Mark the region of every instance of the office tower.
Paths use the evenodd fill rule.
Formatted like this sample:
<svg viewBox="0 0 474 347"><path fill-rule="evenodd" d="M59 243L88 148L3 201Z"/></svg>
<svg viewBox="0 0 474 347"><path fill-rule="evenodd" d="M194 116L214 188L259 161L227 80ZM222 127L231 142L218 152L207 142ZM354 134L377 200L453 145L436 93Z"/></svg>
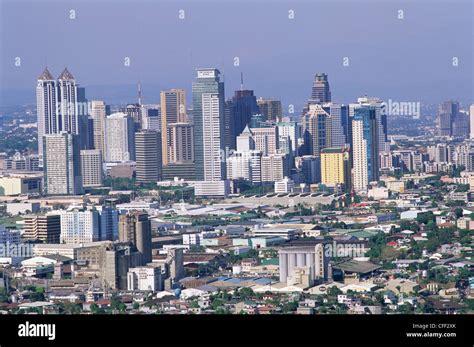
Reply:
<svg viewBox="0 0 474 347"><path fill-rule="evenodd" d="M361 106L356 108L352 122L353 152L353 183L355 191L361 191L366 190L369 183L373 181L377 181L379 177L379 152L378 148L379 142L378 136L379 134L375 107L371 106Z"/></svg>
<svg viewBox="0 0 474 347"><path fill-rule="evenodd" d="M245 180L250 182L254 184L261 182L261 170L262 152L254 150L246 151L237 151L239 150L233 152L231 156L227 158L226 165L227 179L232 180Z"/></svg>
<svg viewBox="0 0 474 347"><path fill-rule="evenodd" d="M161 132L161 105L141 105L142 123L142 129L149 130L153 130Z"/></svg>
<svg viewBox="0 0 474 347"><path fill-rule="evenodd" d="M280 100L270 99L264 99L261 97L257 100L257 104L259 108L259 110L263 117L265 121L281 121L283 115L281 102Z"/></svg>
<svg viewBox="0 0 474 347"><path fill-rule="evenodd" d="M45 135L43 140L44 176L44 185L45 193L51 195L65 195L70 194L75 195L82 194L82 178L81 176L79 140L78 135L63 132L58 134Z"/></svg>
<svg viewBox="0 0 474 347"><path fill-rule="evenodd" d="M169 150L168 155L169 159L168 163L188 163L194 161L194 147L193 126L188 123L173 123L168 125L168 136Z"/></svg>
<svg viewBox="0 0 474 347"><path fill-rule="evenodd" d="M28 215L24 217L24 231L23 238L27 240L36 241L40 241L44 243L60 243L61 225L61 220L59 214L47 213L48 214L32 215Z"/></svg>
<svg viewBox="0 0 474 347"><path fill-rule="evenodd" d="M133 244L141 254L142 258L141 262L143 265L151 262L152 258L152 243L151 224L147 212L133 211L119 216L119 241L124 242L129 242Z"/></svg>
<svg viewBox="0 0 474 347"><path fill-rule="evenodd" d="M270 182L281 181L285 177L290 176L290 170L289 165L286 154L277 153L266 156L261 156L261 182Z"/></svg>
<svg viewBox="0 0 474 347"><path fill-rule="evenodd" d="M61 238L60 236L61 243L72 244L76 244L92 242L100 240L99 235L100 222L99 217L99 213L95 210L79 209L75 208L68 210L61 210L59 213L61 220Z"/></svg>
<svg viewBox="0 0 474 347"><path fill-rule="evenodd" d="M163 166L162 173L162 180L173 180L176 178L182 179L186 181L196 181L195 170L195 164L192 162L184 162L180 163L170 163L166 166Z"/></svg>
<svg viewBox="0 0 474 347"><path fill-rule="evenodd" d="M300 283L301 279L298 275L299 271L305 269L308 276L307 280L310 286L323 281L327 280L328 276L329 258L325 253L323 244L318 244L313 247L312 246L302 247L298 246L294 247L285 247L279 250L280 282L293 284Z"/></svg>
<svg viewBox="0 0 474 347"><path fill-rule="evenodd" d="M194 152L196 180L200 181L205 180L222 179L224 161L221 161L220 154L216 152L224 149L224 83L219 80L220 71L209 67L208 69L198 69L196 79L193 83L192 87L193 97L194 141Z"/></svg>
<svg viewBox="0 0 474 347"><path fill-rule="evenodd" d="M273 127L268 127L252 128L250 129L255 146L255 150L261 151L264 156L275 154L279 148L279 140L278 127L272 126Z"/></svg>
<svg viewBox="0 0 474 347"><path fill-rule="evenodd" d="M118 239L118 222L119 214L118 210L110 206L104 206L98 206L97 209L100 217L99 232L99 240L108 240L113 241Z"/></svg>
<svg viewBox="0 0 474 347"><path fill-rule="evenodd" d="M350 153L348 147L334 147L321 150L321 183L331 187L342 186L347 190L351 188L351 166Z"/></svg>
<svg viewBox="0 0 474 347"><path fill-rule="evenodd" d="M324 73L316 73L314 79L312 89L311 98L311 102L318 103L324 103L331 102L331 95L330 88L328 80L328 75Z"/></svg>
<svg viewBox="0 0 474 347"><path fill-rule="evenodd" d="M280 122L276 123L276 125L278 129L278 135L280 139L283 138L289 138L291 143L291 148L293 157L297 152L298 141L299 135L299 126L296 122L292 121L287 121L289 122Z"/></svg>
<svg viewBox="0 0 474 347"><path fill-rule="evenodd" d="M134 129L134 131L137 131L141 129L142 123L142 112L141 105L137 103L132 103L134 104L129 104L125 107L120 110L120 112L127 114L133 121Z"/></svg>
<svg viewBox="0 0 474 347"><path fill-rule="evenodd" d="M46 67L43 72L38 78L36 91L37 107L38 144L38 149L41 168L43 165L43 136L49 134L55 134L59 132L60 127L58 118L56 104L57 106L57 85L55 80Z"/></svg>
<svg viewBox="0 0 474 347"><path fill-rule="evenodd" d="M137 182L147 183L148 182L156 182L161 180L162 162L161 154L162 156L161 145L162 145L160 133L152 130L141 130L135 134L136 167L136 176Z"/></svg>
<svg viewBox="0 0 474 347"><path fill-rule="evenodd" d="M358 98L357 103L353 103L349 104L349 116L353 117L357 108L363 106L371 106L375 108L376 117L377 121L378 133L378 142L379 140L378 149L379 153L384 152L390 151L390 142L388 142L387 121L387 116L385 112L383 103L380 99L373 97L369 97L366 96Z"/></svg>
<svg viewBox="0 0 474 347"><path fill-rule="evenodd" d="M162 155L163 165L166 165L170 162L169 157L169 133L168 126L173 123L186 122L186 97L184 89L172 89L167 91L163 91L160 93L161 105L161 127L162 131L161 135L162 147Z"/></svg>
<svg viewBox="0 0 474 347"><path fill-rule="evenodd" d="M332 121L330 115L318 104L312 104L309 106L309 110L302 118L303 134L306 150L305 152L310 155L319 156L322 149L330 146L331 142L331 133Z"/></svg>
<svg viewBox="0 0 474 347"><path fill-rule="evenodd" d="M452 117L452 136L455 137L464 139L469 137L470 131L470 118L468 113L462 110L460 110L460 106L458 102L446 102L441 108L443 112L449 112L451 109Z"/></svg>
<svg viewBox="0 0 474 347"><path fill-rule="evenodd" d="M300 174L300 182L304 183L309 185L319 183L321 182L321 160L319 156L307 155L296 158L296 166Z"/></svg>
<svg viewBox="0 0 474 347"><path fill-rule="evenodd" d="M350 143L349 138L349 134L348 127L350 119L349 118L349 112L348 107L340 104L330 103L325 103L321 105L325 112L330 115L331 123L331 140L330 147L343 147Z"/></svg>
<svg viewBox="0 0 474 347"><path fill-rule="evenodd" d="M438 130L438 136L453 136L453 128L454 124L458 118L459 114L459 103L455 101L446 101L439 106L437 122Z"/></svg>
<svg viewBox="0 0 474 347"><path fill-rule="evenodd" d="M106 105L104 101L96 100L92 100L90 104L90 115L93 121L93 131L94 149L101 151L102 155L102 159L105 159L106 153L105 132L106 134Z"/></svg>
<svg viewBox="0 0 474 347"><path fill-rule="evenodd" d="M233 131L233 125L230 123L233 122L233 102L231 98L230 100L226 100L224 104L224 145L226 149L231 149L233 145L234 147L235 140L232 135Z"/></svg>
<svg viewBox="0 0 474 347"><path fill-rule="evenodd" d="M59 127L60 131L64 131L75 134L79 134L80 132L79 120L78 89L74 76L65 68L58 78L57 84L58 88L58 96L57 98L59 114ZM84 95L79 98L83 99ZM83 89L81 89L82 93L83 93Z"/></svg>
<svg viewBox="0 0 474 347"><path fill-rule="evenodd" d="M133 119L125 113L119 113L121 112L110 115L106 120L106 162L116 162L131 161L135 160L135 132Z"/></svg>
<svg viewBox="0 0 474 347"><path fill-rule="evenodd" d="M102 162L103 164L102 154L101 150L94 149L92 150L81 150L80 153L81 161L81 165L82 183L84 188L89 188L98 187L102 186L103 180L103 173Z"/></svg>
<svg viewBox="0 0 474 347"><path fill-rule="evenodd" d="M250 122L252 116L259 113L259 107L255 96L253 90L236 90L232 99L230 117L230 125L229 133L230 139L228 140L229 144L229 148L234 149L236 148L236 138L244 129Z"/></svg>

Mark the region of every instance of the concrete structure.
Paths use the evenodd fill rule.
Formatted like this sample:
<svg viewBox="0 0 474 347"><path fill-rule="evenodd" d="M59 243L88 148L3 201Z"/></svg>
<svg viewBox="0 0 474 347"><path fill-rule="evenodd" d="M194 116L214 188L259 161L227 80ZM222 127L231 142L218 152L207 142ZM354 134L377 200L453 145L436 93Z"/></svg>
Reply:
<svg viewBox="0 0 474 347"><path fill-rule="evenodd" d="M107 117L106 122L106 162L121 162L135 160L135 150L134 122L132 118L125 113L118 112L120 113L115 113Z"/></svg>
<svg viewBox="0 0 474 347"><path fill-rule="evenodd" d="M230 182L227 180L222 180L218 181L200 181L194 182L194 188L196 196L219 197L227 197L230 193Z"/></svg>
<svg viewBox="0 0 474 347"><path fill-rule="evenodd" d="M81 161L81 165L82 183L84 188L100 187L103 183L103 165L102 151L97 149L91 150L81 150L80 153Z"/></svg>
<svg viewBox="0 0 474 347"><path fill-rule="evenodd" d="M321 151L321 183L333 187L341 185L346 189L350 189L351 185L351 165L349 149L345 147L337 147L333 148L326 148Z"/></svg>
<svg viewBox="0 0 474 347"><path fill-rule="evenodd" d="M168 163L190 163L194 161L194 139L193 126L188 123L173 123L168 125L168 141L169 145L168 150Z"/></svg>
<svg viewBox="0 0 474 347"><path fill-rule="evenodd" d="M308 112L302 117L303 135L305 146L305 152L310 155L319 156L322 149L331 146L331 119L329 114L318 104L310 104Z"/></svg>
<svg viewBox="0 0 474 347"><path fill-rule="evenodd" d="M286 247L279 250L280 282L289 283L296 283L295 279L301 270L308 275L308 282L310 286L315 284L316 282L328 280L328 269L329 259L326 257L323 244L318 244L313 247Z"/></svg>
<svg viewBox="0 0 474 347"><path fill-rule="evenodd" d="M72 134L63 132L59 134L45 135L43 144L44 146L43 154L44 172L44 189L47 195L77 195L82 194L83 189L82 184L79 136Z"/></svg>
<svg viewBox="0 0 474 347"><path fill-rule="evenodd" d="M41 175L15 174L9 174L8 176L4 176L0 177L0 196L9 196L29 194L37 194L41 193L42 185L41 186L42 179Z"/></svg>
<svg viewBox="0 0 474 347"><path fill-rule="evenodd" d="M277 193L289 193L293 191L295 184L294 186L294 181L290 179L287 177L286 176L283 180L275 182L274 185L274 192Z"/></svg>
<svg viewBox="0 0 474 347"><path fill-rule="evenodd" d="M67 211L63 210L59 212L61 219L61 242L66 244L71 243L84 243L96 241L99 241L99 230L100 226L99 213L94 210L86 210L72 209Z"/></svg>
<svg viewBox="0 0 474 347"><path fill-rule="evenodd" d="M48 213L50 214L34 215L28 215L24 217L24 232L23 237L27 240L37 240L46 243L60 243L61 225L61 218L59 214Z"/></svg>
<svg viewBox="0 0 474 347"><path fill-rule="evenodd" d="M94 149L100 150L102 155L102 159L104 160L106 156L106 143L105 139L106 129L106 121L107 107L104 101L96 100L91 100L90 103L90 115L93 121L93 135Z"/></svg>
<svg viewBox="0 0 474 347"><path fill-rule="evenodd" d="M141 130L135 134L136 167L136 174L137 182L156 182L162 179L162 151L161 147L162 143L160 136L160 133L152 130Z"/></svg>
<svg viewBox="0 0 474 347"><path fill-rule="evenodd" d="M162 286L161 267L146 266L141 267L129 268L127 275L127 290L132 291L150 291L154 292L163 290Z"/></svg>
<svg viewBox="0 0 474 347"><path fill-rule="evenodd" d="M151 223L147 213L139 211L131 211L127 213L119 216L119 241L124 242L131 242L137 249L141 256L141 263L144 265L151 262L152 258L152 246Z"/></svg>
<svg viewBox="0 0 474 347"><path fill-rule="evenodd" d="M161 144L163 165L167 165L169 162L173 162L171 159L170 146L171 148L170 133L169 125L180 122L186 122L186 99L185 90L181 89L172 89L167 91L163 91L160 93L161 105Z"/></svg>
<svg viewBox="0 0 474 347"><path fill-rule="evenodd" d="M6 206L6 212L9 214L14 216L17 215L28 213L35 213L39 212L40 208L40 202L29 202L28 200L24 200L22 201L17 203L13 202L8 202Z"/></svg>

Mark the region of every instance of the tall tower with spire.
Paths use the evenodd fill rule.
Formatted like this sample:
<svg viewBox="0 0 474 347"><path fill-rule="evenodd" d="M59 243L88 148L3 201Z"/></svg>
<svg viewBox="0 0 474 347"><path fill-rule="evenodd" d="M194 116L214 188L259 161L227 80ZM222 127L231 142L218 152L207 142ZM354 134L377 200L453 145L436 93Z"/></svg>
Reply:
<svg viewBox="0 0 474 347"><path fill-rule="evenodd" d="M43 167L43 135L52 134L58 133L60 128L57 111L57 85L55 80L49 71L47 66L38 78L36 91L37 105L38 146L39 158L39 165Z"/></svg>
<svg viewBox="0 0 474 347"><path fill-rule="evenodd" d="M61 130L64 131L75 134L79 134L79 123L78 110L79 112L78 103L78 88L74 76L65 68L58 78L58 103L60 126Z"/></svg>

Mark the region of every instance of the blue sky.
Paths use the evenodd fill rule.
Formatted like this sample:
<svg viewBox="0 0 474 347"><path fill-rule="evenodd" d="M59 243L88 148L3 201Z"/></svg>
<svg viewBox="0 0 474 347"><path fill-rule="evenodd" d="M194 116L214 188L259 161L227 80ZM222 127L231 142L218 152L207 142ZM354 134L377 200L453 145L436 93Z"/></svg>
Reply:
<svg viewBox="0 0 474 347"><path fill-rule="evenodd" d="M159 89L179 87L190 92L195 67L218 67L225 74L226 96L230 97L240 84L240 72L244 72L245 88L254 89L258 96L281 98L284 104L302 105L309 96L314 72L328 72L334 101L351 102L358 96L366 94L386 99L435 103L454 98L466 102L473 102L473 6L471 0L347 1L338 0L290 1L100 1L46 1L0 0L0 76L1 104L34 101L35 82L46 64L56 77L66 65L81 85L87 87L87 98L104 98L108 103L135 98L134 85L139 79L142 83L145 102L159 102ZM131 58L131 65L127 67L123 64L125 56ZM453 57L459 58L459 67L452 66ZM179 10L185 10L185 19L179 19ZM21 66L15 66L15 57L21 57ZM343 57L349 57L349 66L343 66ZM69 19L71 9L75 10L76 19ZM240 59L240 66L233 66L235 56ZM398 10L403 10L404 19L398 19ZM287 18L290 10L294 10L294 19Z"/></svg>

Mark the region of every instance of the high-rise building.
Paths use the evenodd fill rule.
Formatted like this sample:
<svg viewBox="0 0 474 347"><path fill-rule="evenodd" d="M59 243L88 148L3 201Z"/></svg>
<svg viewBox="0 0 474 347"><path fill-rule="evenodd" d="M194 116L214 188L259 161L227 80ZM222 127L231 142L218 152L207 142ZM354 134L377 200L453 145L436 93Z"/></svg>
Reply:
<svg viewBox="0 0 474 347"><path fill-rule="evenodd" d="M118 221L119 215L118 210L110 206L104 206L97 206L96 208L100 216L99 235L99 240L108 240L113 241L118 239Z"/></svg>
<svg viewBox="0 0 474 347"><path fill-rule="evenodd" d="M173 123L168 125L168 132L169 152L168 151L169 163L189 163L194 161L194 145L193 126L188 123Z"/></svg>
<svg viewBox="0 0 474 347"><path fill-rule="evenodd" d="M102 159L104 159L106 155L106 144L105 140L106 126L106 121L107 107L104 101L96 100L92 100L90 104L90 115L93 121L93 133L94 149L101 151L102 155Z"/></svg>
<svg viewBox="0 0 474 347"><path fill-rule="evenodd" d="M140 130L142 126L142 108L140 104L136 103L132 103L121 109L120 112L127 114L133 121L134 129L134 131Z"/></svg>
<svg viewBox="0 0 474 347"><path fill-rule="evenodd" d="M259 107L255 96L253 90L238 90L234 92L231 104L231 108L229 126L229 133L228 131L229 140L228 140L230 149L236 149L236 138L244 129L250 122L252 116L259 113Z"/></svg>
<svg viewBox="0 0 474 347"><path fill-rule="evenodd" d="M303 156L296 158L296 166L299 171L300 177L300 183L304 183L309 185L319 183L321 182L321 158L318 156L308 155Z"/></svg>
<svg viewBox="0 0 474 347"><path fill-rule="evenodd" d="M142 130L135 133L136 168L136 176L137 182L156 182L161 180L162 172L162 161L161 154L162 156L161 145L162 145L160 133L153 130Z"/></svg>
<svg viewBox="0 0 474 347"><path fill-rule="evenodd" d="M290 170L286 154L277 153L266 156L261 156L261 182L270 182L281 181L285 177L290 176Z"/></svg>
<svg viewBox="0 0 474 347"><path fill-rule="evenodd" d="M355 190L360 191L366 190L369 183L378 180L379 176L379 151L378 149L379 141L378 137L379 133L375 107L371 106L361 106L355 109L354 116L352 122L352 138L353 142L352 146L353 152L353 185Z"/></svg>
<svg viewBox="0 0 474 347"><path fill-rule="evenodd" d="M170 161L170 154L169 131L168 127L170 124L187 121L186 116L186 99L185 90L181 89L172 89L167 91L163 91L160 93L161 105L161 125L162 133L161 137L162 145L162 155L163 165L167 165Z"/></svg>
<svg viewBox="0 0 474 347"><path fill-rule="evenodd" d="M38 149L41 167L43 164L43 136L49 134L55 134L59 132L60 127L57 112L57 85L55 80L46 67L43 72L38 78L36 91L37 107L38 144Z"/></svg>
<svg viewBox="0 0 474 347"><path fill-rule="evenodd" d="M457 119L459 118L459 103L455 101L446 101L439 106L437 122L438 132L438 136L454 136L453 132L453 128Z"/></svg>
<svg viewBox="0 0 474 347"><path fill-rule="evenodd" d="M79 97L79 93L83 94L83 89L79 91L74 76L65 68L58 78L57 84L58 88L58 97L57 97L59 116L59 125L60 131L64 131L75 134L80 134L79 117L79 111L78 98L83 100L86 96ZM85 111L80 113L85 115Z"/></svg>
<svg viewBox="0 0 474 347"><path fill-rule="evenodd" d="M119 162L135 160L135 132L133 119L125 113L118 112L110 115L106 120L106 162Z"/></svg>
<svg viewBox="0 0 474 347"><path fill-rule="evenodd" d="M321 151L321 183L326 184L324 185L335 187L340 185L347 189L351 189L351 163L349 149L346 147L334 147L332 148L326 148Z"/></svg>
<svg viewBox="0 0 474 347"><path fill-rule="evenodd" d="M194 141L194 152L196 180L200 181L209 180L220 180L224 176L225 162L221 156L221 152L225 150L224 143L224 83L220 81L220 71L211 67L206 69L198 69L196 79L193 83L192 87L193 97Z"/></svg>
<svg viewBox="0 0 474 347"><path fill-rule="evenodd" d="M152 244L151 223L147 213L139 211L132 211L119 216L119 241L124 242L130 242L136 247L142 258L142 264L144 265L151 262L152 258Z"/></svg>
<svg viewBox="0 0 474 347"><path fill-rule="evenodd" d="M296 122L292 121L288 121L284 122L280 122L276 124L276 125L278 129L278 136L281 138L289 138L291 143L292 156L296 155L298 146L299 129L299 125Z"/></svg>
<svg viewBox="0 0 474 347"><path fill-rule="evenodd" d="M260 112L265 120L270 121L281 121L283 115L281 102L280 100L270 99L263 99L261 96L257 101L258 106Z"/></svg>
<svg viewBox="0 0 474 347"><path fill-rule="evenodd" d="M59 214L53 213L46 213L48 214L32 215L26 215L24 218L24 230L23 239L29 240L40 241L46 243L60 243L61 225L61 218Z"/></svg>
<svg viewBox="0 0 474 347"><path fill-rule="evenodd" d="M311 96L311 101L315 103L324 103L331 102L331 95L330 88L328 80L328 75L324 73L316 73L314 78Z"/></svg>
<svg viewBox="0 0 474 347"><path fill-rule="evenodd" d="M349 110L348 106L332 103L323 103L322 107L330 117L331 121L331 140L330 147L343 147L350 144L350 139L349 124L350 126Z"/></svg>
<svg viewBox="0 0 474 347"><path fill-rule="evenodd" d="M318 104L309 104L309 111L302 118L303 134L306 150L305 152L310 155L319 156L322 149L331 146L332 125L331 116Z"/></svg>
<svg viewBox="0 0 474 347"><path fill-rule="evenodd" d="M61 220L61 238L60 236L61 243L72 244L88 243L100 240L99 235L100 222L99 213L95 210L89 210L73 208L69 210L61 210L59 213Z"/></svg>
<svg viewBox="0 0 474 347"><path fill-rule="evenodd" d="M81 161L81 165L82 183L84 188L98 187L102 186L103 180L103 166L102 151L97 149L91 150L81 150L80 153Z"/></svg>
<svg viewBox="0 0 474 347"><path fill-rule="evenodd" d="M142 121L142 129L150 130L154 130L160 132L161 132L161 105L141 105Z"/></svg>
<svg viewBox="0 0 474 347"><path fill-rule="evenodd" d="M44 174L44 185L45 193L51 195L66 195L71 194L73 195L82 194L82 183L79 141L78 135L63 132L58 134L45 135L43 140Z"/></svg>
<svg viewBox="0 0 474 347"><path fill-rule="evenodd" d="M278 127L274 126L269 127L250 128L252 134L253 142L254 142L255 150L261 151L264 156L275 154L279 148L279 144Z"/></svg>

